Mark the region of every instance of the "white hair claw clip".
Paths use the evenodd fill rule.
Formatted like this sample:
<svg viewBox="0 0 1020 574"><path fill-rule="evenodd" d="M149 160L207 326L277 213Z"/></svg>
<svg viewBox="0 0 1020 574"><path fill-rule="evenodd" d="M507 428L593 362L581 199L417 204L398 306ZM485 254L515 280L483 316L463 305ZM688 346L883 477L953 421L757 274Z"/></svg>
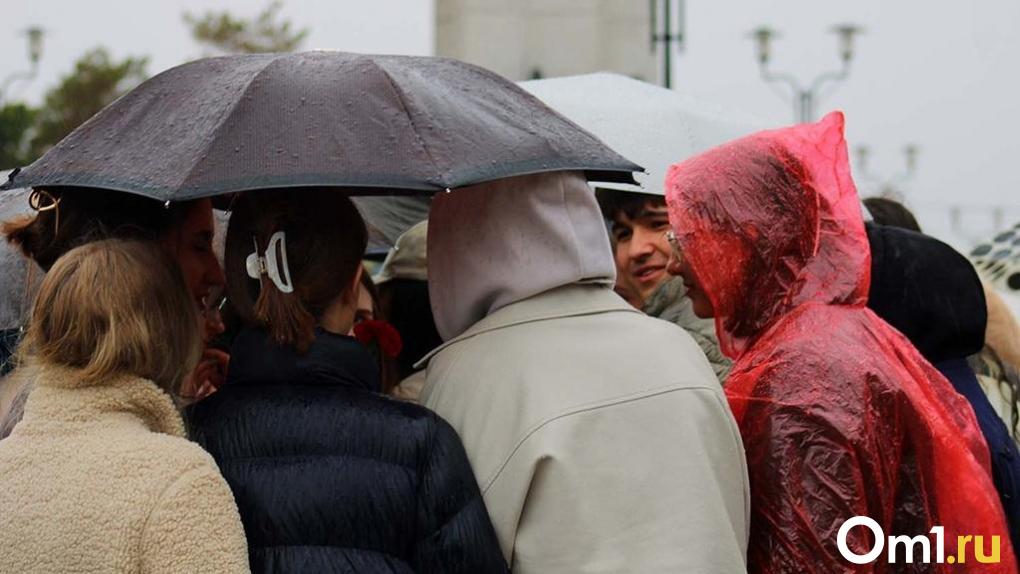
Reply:
<svg viewBox="0 0 1020 574"><path fill-rule="evenodd" d="M253 237L255 249L246 259L246 267L249 278L258 279L265 273L277 288L284 293L292 293L294 289L290 274L287 257L286 240L284 231L278 231L271 236L265 254L259 255L257 240Z"/></svg>

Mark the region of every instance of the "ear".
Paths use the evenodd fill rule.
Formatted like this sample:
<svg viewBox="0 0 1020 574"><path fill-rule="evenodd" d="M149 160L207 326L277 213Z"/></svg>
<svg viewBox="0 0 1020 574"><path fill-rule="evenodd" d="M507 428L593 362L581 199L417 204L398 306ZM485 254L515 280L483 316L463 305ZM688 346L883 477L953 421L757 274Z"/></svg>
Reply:
<svg viewBox="0 0 1020 574"><path fill-rule="evenodd" d="M360 291L362 276L364 269L363 265L359 265L355 272L352 283L344 293L344 298L345 302L350 303L357 304Z"/></svg>

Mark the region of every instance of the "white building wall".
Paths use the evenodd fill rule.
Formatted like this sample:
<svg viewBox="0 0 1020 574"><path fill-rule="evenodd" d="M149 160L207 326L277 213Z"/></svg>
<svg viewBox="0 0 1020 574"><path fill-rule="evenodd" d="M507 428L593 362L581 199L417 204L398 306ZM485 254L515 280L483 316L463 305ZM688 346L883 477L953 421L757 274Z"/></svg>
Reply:
<svg viewBox="0 0 1020 574"><path fill-rule="evenodd" d="M491 69L515 81L529 79L537 71L544 77L611 71L654 82L658 81L656 58L650 49L649 38L650 33L649 2L645 0L436 0L436 55L459 59Z"/></svg>

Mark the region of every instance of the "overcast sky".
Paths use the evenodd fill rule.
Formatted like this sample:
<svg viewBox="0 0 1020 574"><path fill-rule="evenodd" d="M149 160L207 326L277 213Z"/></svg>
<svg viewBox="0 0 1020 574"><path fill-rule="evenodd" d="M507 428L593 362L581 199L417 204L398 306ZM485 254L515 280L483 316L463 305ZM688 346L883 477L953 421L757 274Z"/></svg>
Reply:
<svg viewBox="0 0 1020 574"><path fill-rule="evenodd" d="M847 133L852 147L864 142L872 148L873 171L890 177L903 168L902 145L913 141L921 146L917 176L908 186L908 202L921 216L923 226L961 246L992 225L990 205L1010 206L1005 218L1006 225L1020 221L1020 176L1017 137L1020 132L1020 33L1020 4L1012 0L983 0L968 2L941 0L721 0L689 0L687 13L689 40L687 54L679 58L677 75L686 88L698 95L772 119L790 121L792 114L790 103L774 94L758 78L753 43L743 35L758 25L767 24L785 33L775 44L774 67L807 79L838 64L835 36L827 31L834 23L851 22L864 25L868 32L859 39L851 76L824 102L823 109L843 109L847 114ZM957 237L950 234L947 204L965 205L964 223L972 232Z"/></svg>
<svg viewBox="0 0 1020 574"><path fill-rule="evenodd" d="M227 10L237 17L252 17L270 4L268 0L5 0L0 27L0 79L28 66L26 40L22 32L30 26L42 26L46 31L45 45L38 78L30 84L16 84L12 92L36 103L45 91L72 69L73 62L91 47L105 46L117 57L150 56L148 72L153 74L203 55L203 48L193 41L181 15L188 11L199 16L205 12ZM433 51L433 9L431 0L284 0L281 12L297 28L308 28L310 33L302 48L419 55L431 55Z"/></svg>
<svg viewBox="0 0 1020 574"><path fill-rule="evenodd" d="M745 34L757 25L768 24L785 34L775 42L775 69L792 72L806 80L838 64L835 37L826 31L834 24L852 21L868 28L859 40L852 75L818 108L846 110L851 146L866 142L872 147L872 171L889 176L903 168L901 147L908 142L921 145L918 174L908 187L908 200L931 230L961 246L971 238L951 235L947 205L966 205L965 223L972 235L991 234L991 205L1007 206L1005 224L1020 220L1020 162L1017 154L1020 48L1020 4L1014 0L982 0L971 2L936 0L687 0L687 51L676 59L675 78L683 90L774 123L792 122L792 106L764 85L758 77L753 45ZM182 12L228 9L238 15L254 15L266 3L248 0L88 0L9 0L5 3L0 36L0 79L26 65L24 37L17 33L33 24L46 28L47 36L39 76L33 83L16 85L10 94L37 102L43 91L69 71L74 60L90 47L106 45L116 57L150 55L150 75L203 54L191 39L181 18ZM286 0L282 13L298 26L312 29L305 48L430 55L434 46L433 0Z"/></svg>

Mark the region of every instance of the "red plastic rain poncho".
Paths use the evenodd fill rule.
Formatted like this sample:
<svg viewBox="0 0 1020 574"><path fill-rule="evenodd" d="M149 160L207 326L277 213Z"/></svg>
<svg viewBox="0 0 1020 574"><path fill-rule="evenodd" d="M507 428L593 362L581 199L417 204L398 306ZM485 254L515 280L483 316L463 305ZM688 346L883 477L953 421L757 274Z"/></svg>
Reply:
<svg viewBox="0 0 1020 574"><path fill-rule="evenodd" d="M988 472L988 454L969 406L905 339L865 307L869 282L870 254L855 188L850 175L841 113L834 113L818 123L752 135L717 148L672 167L666 180L670 216L689 270L714 306L717 330L724 352L736 361L725 388L745 443L752 496L752 518L748 557L750 572L814 573L861 572L1017 572L1003 514ZM957 555L957 535L983 535L983 549L990 554L993 534L999 537L1002 561L996 565L977 564L971 542L965 564L904 565L902 545L898 565L889 565L888 544L874 563L857 567L843 558L837 548L837 532L847 519L857 515L869 516L881 526L885 535L926 535L934 524L945 526L945 557ZM867 528L851 529L847 544L858 554L866 554L876 544Z"/></svg>

